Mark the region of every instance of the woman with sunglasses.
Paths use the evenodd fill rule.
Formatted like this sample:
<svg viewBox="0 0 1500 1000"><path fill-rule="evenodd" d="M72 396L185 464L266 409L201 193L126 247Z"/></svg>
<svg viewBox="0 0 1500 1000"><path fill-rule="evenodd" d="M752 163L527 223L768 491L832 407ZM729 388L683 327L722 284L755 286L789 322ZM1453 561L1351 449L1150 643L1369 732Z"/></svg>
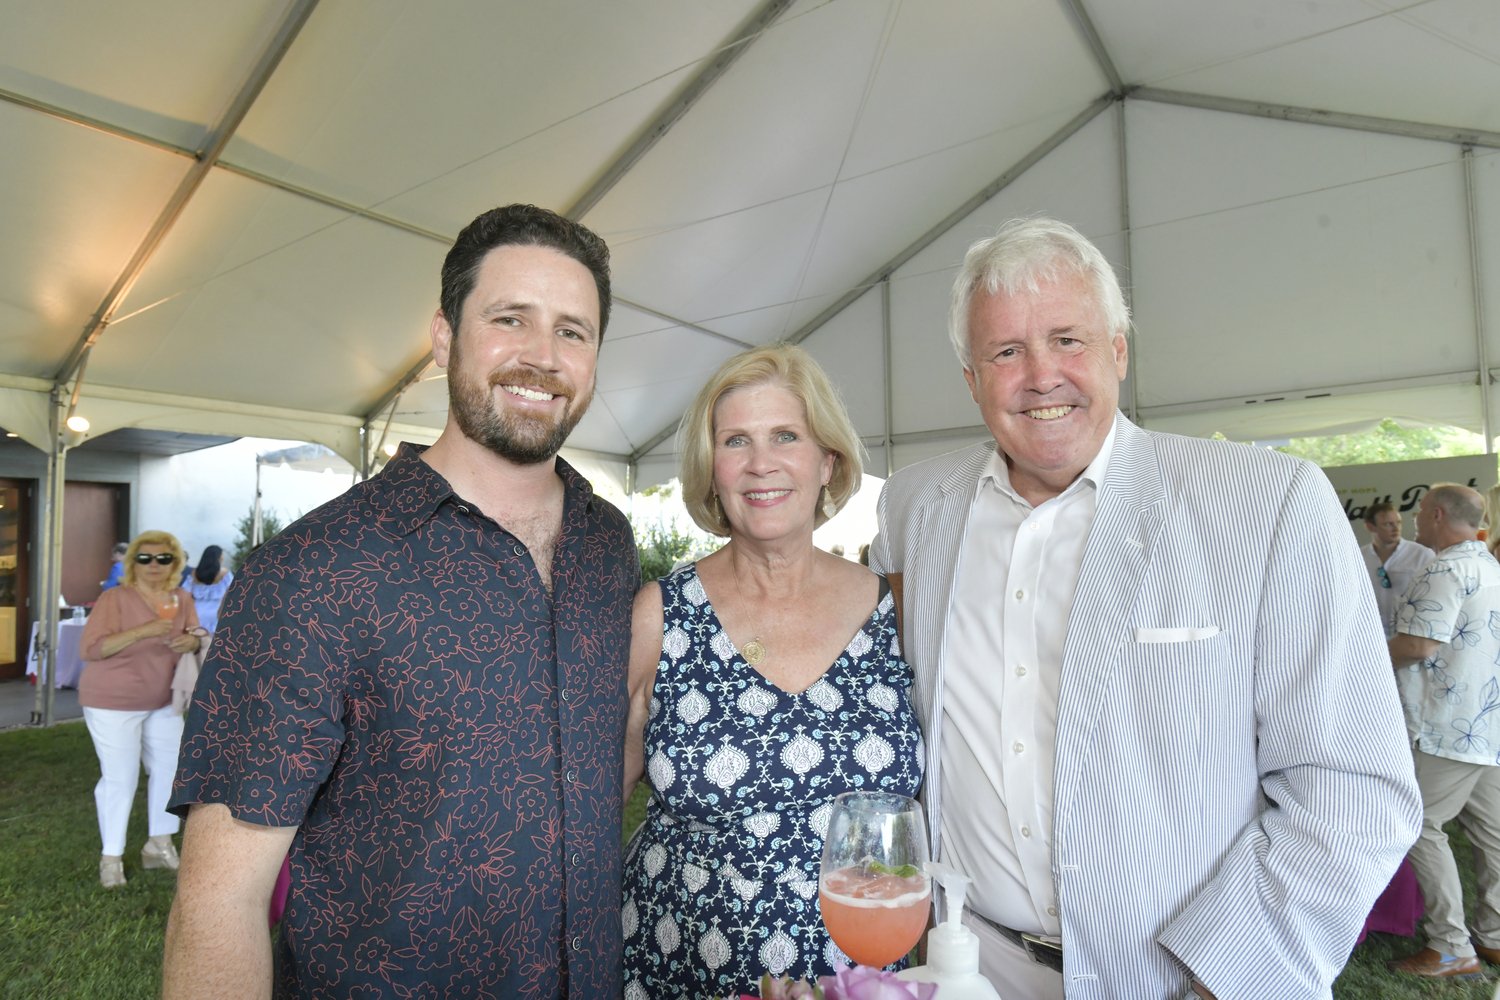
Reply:
<svg viewBox="0 0 1500 1000"><path fill-rule="evenodd" d="M99 869L101 884L106 888L125 884L123 859L128 821L142 764L148 772L147 812L150 839L141 851L142 868L178 868L178 856L171 837L179 830L179 819L166 811L176 767L183 720L172 708L171 682L180 655L197 650L200 640L193 632L199 624L192 596L176 585L186 558L175 536L162 531L146 531L132 540L125 556L122 585L103 592L88 619L81 642L86 666L79 684L79 701L100 762L102 776L94 791L103 846Z"/></svg>

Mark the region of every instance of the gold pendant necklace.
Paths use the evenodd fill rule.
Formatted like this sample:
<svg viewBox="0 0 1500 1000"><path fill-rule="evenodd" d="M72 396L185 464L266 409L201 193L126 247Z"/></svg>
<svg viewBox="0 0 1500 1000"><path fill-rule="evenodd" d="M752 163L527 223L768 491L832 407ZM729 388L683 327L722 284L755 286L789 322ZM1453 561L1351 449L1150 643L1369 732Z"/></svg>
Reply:
<svg viewBox="0 0 1500 1000"><path fill-rule="evenodd" d="M757 666L766 659L768 651L760 639L759 630L755 630L753 637L740 651L743 658L752 666ZM733 567L733 560L731 565L737 592L742 604L746 603L744 598L737 571Z"/></svg>

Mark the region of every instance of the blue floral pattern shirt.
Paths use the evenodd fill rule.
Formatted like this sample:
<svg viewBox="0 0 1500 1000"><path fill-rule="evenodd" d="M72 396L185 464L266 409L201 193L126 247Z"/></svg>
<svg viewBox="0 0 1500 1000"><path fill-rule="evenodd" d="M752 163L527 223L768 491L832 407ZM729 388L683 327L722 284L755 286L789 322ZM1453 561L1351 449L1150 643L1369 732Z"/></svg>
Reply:
<svg viewBox="0 0 1500 1000"><path fill-rule="evenodd" d="M1396 631L1444 643L1432 657L1396 672L1410 735L1419 751L1468 763L1500 764L1500 565L1480 541L1468 541L1446 548L1416 576L1404 594L1396 615Z"/></svg>

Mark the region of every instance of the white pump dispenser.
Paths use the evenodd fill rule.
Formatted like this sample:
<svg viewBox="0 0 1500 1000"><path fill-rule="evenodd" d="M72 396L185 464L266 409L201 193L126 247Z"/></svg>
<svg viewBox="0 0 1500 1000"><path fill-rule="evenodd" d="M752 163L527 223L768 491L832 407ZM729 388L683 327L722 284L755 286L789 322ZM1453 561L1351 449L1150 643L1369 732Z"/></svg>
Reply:
<svg viewBox="0 0 1500 1000"><path fill-rule="evenodd" d="M924 865L925 871L943 886L948 918L929 932L926 965L911 968L896 974L902 980L939 984L937 1000L1000 1000L999 995L991 983L978 972L978 937L960 922L966 890L971 880L960 872L942 864L928 861Z"/></svg>

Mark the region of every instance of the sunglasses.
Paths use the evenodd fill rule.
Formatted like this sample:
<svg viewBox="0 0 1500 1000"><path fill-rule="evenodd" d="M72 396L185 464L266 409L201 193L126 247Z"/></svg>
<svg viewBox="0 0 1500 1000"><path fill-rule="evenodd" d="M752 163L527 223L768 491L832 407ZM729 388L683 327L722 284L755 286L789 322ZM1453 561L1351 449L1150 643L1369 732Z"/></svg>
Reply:
<svg viewBox="0 0 1500 1000"><path fill-rule="evenodd" d="M1388 589L1392 587L1391 581L1384 566L1377 567L1377 573L1381 586Z"/></svg>
<svg viewBox="0 0 1500 1000"><path fill-rule="evenodd" d="M150 564L153 560L160 565L169 565L175 562L176 558L173 554L169 553L147 554L149 553L137 553L135 557L136 563L142 565Z"/></svg>

